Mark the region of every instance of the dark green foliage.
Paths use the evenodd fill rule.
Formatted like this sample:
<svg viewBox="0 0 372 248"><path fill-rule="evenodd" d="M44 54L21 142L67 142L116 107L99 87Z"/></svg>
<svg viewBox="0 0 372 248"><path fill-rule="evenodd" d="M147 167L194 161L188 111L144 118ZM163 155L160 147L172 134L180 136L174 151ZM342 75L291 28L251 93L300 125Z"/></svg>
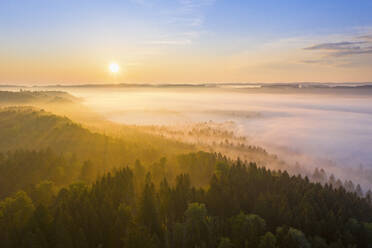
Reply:
<svg viewBox="0 0 372 248"><path fill-rule="evenodd" d="M139 205L138 222L140 225L145 226L150 234L155 234L159 236L157 237L161 236L161 228L160 224L158 211L155 200L155 189L153 183L152 183L150 178L150 174L148 174L148 178L146 181L144 189L142 194L141 197Z"/></svg>
<svg viewBox="0 0 372 248"><path fill-rule="evenodd" d="M53 187L52 184L56 184L58 185L71 183L76 177L76 172L80 169L80 165L76 160L74 156L67 157L67 156L58 155L49 149L45 150L37 151L28 151L20 150L3 154L2 155L3 159L0 160L0 198L7 196L19 190L28 190L35 191L45 191L47 187ZM28 189L33 185L46 180L50 181L51 185L40 185L33 189Z"/></svg>
<svg viewBox="0 0 372 248"><path fill-rule="evenodd" d="M189 174L192 183L196 186L202 186L207 185L212 175L215 170L217 161L219 160L217 157L210 153L200 151L196 153L178 156L178 162L180 167L183 172Z"/></svg>
<svg viewBox="0 0 372 248"><path fill-rule="evenodd" d="M247 215L242 212L239 215L233 216L230 220L230 228L232 240L235 245L235 247L239 248L250 247L257 247L259 243L259 237L264 234L264 232L266 229L266 224L264 220L258 216L253 214Z"/></svg>
<svg viewBox="0 0 372 248"><path fill-rule="evenodd" d="M185 220L184 227L185 225L186 247L205 247L208 243L208 229L207 212L206 208L204 204L195 203L191 203L185 213Z"/></svg>
<svg viewBox="0 0 372 248"><path fill-rule="evenodd" d="M289 248L364 247L370 247L372 238L372 208L368 200L361 198L355 193L348 192L341 188L337 189L312 183L297 176L290 176L285 172L275 172L260 168L254 164L244 165L240 162L228 167L215 164L216 172L207 189L196 189L191 183L188 174L180 174L172 184L165 177L158 186L153 185L150 173L142 179L139 160L133 173L129 168L118 169L104 175L90 185L79 183L72 184L56 193L53 183L45 181L34 186L30 192L33 200L24 192L20 192L0 202L0 247L178 247L182 248L195 247L230 247ZM142 191L136 191L136 183ZM224 173L220 172L223 167Z"/></svg>
<svg viewBox="0 0 372 248"><path fill-rule="evenodd" d="M229 238L221 238L220 242L219 243L218 248L232 248L234 247L232 242L231 242Z"/></svg>
<svg viewBox="0 0 372 248"><path fill-rule="evenodd" d="M276 245L277 241L275 236L270 232L267 232L265 235L261 236L259 243L258 248L273 248L277 247Z"/></svg>
<svg viewBox="0 0 372 248"><path fill-rule="evenodd" d="M42 181L42 182L36 185L32 188L30 192L31 198L32 198L35 205L41 205L48 206L52 204L54 199L54 195L56 190L55 184L51 181Z"/></svg>

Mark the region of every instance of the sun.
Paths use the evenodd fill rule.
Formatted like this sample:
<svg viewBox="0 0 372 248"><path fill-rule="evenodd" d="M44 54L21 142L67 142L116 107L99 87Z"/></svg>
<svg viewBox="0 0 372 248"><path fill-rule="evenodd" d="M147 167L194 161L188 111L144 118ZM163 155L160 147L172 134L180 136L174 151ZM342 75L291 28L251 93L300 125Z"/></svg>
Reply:
<svg viewBox="0 0 372 248"><path fill-rule="evenodd" d="M109 66L109 70L113 73L117 73L120 69L119 65L116 63L111 63Z"/></svg>

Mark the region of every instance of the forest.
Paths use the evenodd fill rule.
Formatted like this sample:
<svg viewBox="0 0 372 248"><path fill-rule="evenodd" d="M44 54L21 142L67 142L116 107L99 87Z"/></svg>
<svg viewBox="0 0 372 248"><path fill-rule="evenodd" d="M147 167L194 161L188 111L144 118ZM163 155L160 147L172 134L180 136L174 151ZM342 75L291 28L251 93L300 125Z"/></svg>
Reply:
<svg viewBox="0 0 372 248"><path fill-rule="evenodd" d="M1 103L0 116L0 247L159 247L274 248L372 247L372 196L370 192L363 193L360 186L348 181L343 183L332 175L328 177L322 168L309 175L296 173L292 170L287 170L277 157L259 147L232 145L246 151L241 159L235 148L233 157L227 152L229 143L219 144L220 149L171 138L161 134L136 127L114 125L103 121L89 124L95 118L78 117L76 108L80 104L68 95L52 92L20 92L2 94L9 97ZM184 131L199 137L201 130Z"/></svg>

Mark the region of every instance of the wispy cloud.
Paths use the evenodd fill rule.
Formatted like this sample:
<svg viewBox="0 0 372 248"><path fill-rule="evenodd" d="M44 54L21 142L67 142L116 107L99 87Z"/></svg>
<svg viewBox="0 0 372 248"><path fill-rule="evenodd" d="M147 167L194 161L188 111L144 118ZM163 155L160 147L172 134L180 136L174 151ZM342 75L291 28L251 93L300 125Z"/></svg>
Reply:
<svg viewBox="0 0 372 248"><path fill-rule="evenodd" d="M333 56L339 56L337 57L344 56L353 55L357 55L372 54L372 47L368 47L364 48L354 50L351 50L339 51L333 54Z"/></svg>
<svg viewBox="0 0 372 248"><path fill-rule="evenodd" d="M192 11L196 9L201 7L210 5L214 4L216 0L179 0L179 2L182 6L185 11Z"/></svg>
<svg viewBox="0 0 372 248"><path fill-rule="evenodd" d="M322 60L318 59L309 59L308 60L304 60L300 61L303 63L310 64L315 64L322 63Z"/></svg>
<svg viewBox="0 0 372 248"><path fill-rule="evenodd" d="M192 41L190 40L155 40L151 41L145 42L146 44L161 45L187 45L192 43Z"/></svg>
<svg viewBox="0 0 372 248"><path fill-rule="evenodd" d="M368 41L372 41L372 34L370 35L363 35L358 37L359 39Z"/></svg>
<svg viewBox="0 0 372 248"><path fill-rule="evenodd" d="M362 48L359 45L367 43L368 42L362 41L352 42L344 41L342 42L329 43L325 43L317 44L309 47L303 48L306 50L347 50L357 50Z"/></svg>
<svg viewBox="0 0 372 248"><path fill-rule="evenodd" d="M173 24L177 25L180 24L186 27L192 28L195 27L200 27L202 26L204 22L204 18L200 16L196 16L194 17L173 17L169 19L169 24Z"/></svg>
<svg viewBox="0 0 372 248"><path fill-rule="evenodd" d="M198 37L199 37L199 33L195 32L175 32L173 33L160 35L152 39L143 41L143 44L152 45L158 45L163 46L161 45L173 46L177 46L190 45L194 42L192 41Z"/></svg>
<svg viewBox="0 0 372 248"><path fill-rule="evenodd" d="M142 6L148 6L148 7L152 5L151 1L147 0L129 0L132 2L136 4L138 4Z"/></svg>
<svg viewBox="0 0 372 248"><path fill-rule="evenodd" d="M336 57L342 57L356 55L365 55L372 54L372 35L368 34L367 35L363 35L353 38L349 41L341 41L325 43L321 43L310 46L304 48L304 50L315 51L319 51L323 58Z"/></svg>
<svg viewBox="0 0 372 248"><path fill-rule="evenodd" d="M151 9L157 10L157 19L154 21L159 23L163 27L161 31L143 42L144 44L161 46L166 45L172 46L175 45L189 45L195 42L205 30L203 26L205 17L204 14L205 7L209 6L215 3L216 0L177 0L168 8L164 9L164 3L152 0L130 0L133 2L147 8L151 5Z"/></svg>

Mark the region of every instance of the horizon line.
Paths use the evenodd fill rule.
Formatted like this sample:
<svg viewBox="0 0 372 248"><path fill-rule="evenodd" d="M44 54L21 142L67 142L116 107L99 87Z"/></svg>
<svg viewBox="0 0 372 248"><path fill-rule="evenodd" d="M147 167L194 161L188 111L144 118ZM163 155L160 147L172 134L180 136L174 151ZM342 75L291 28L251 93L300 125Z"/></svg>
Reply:
<svg viewBox="0 0 372 248"><path fill-rule="evenodd" d="M288 86L303 85L351 85L356 86L371 85L372 81L360 82L356 81L352 82L314 82L304 81L302 82L294 81L292 82L227 82L205 83L76 83L78 84L71 83L41 84L35 84L31 85L7 83L0 83L0 87L22 87L26 88L49 87L114 87L137 86L142 87L147 86L151 87L172 86L178 87L182 86L189 87L196 87L229 86L242 86L246 85L249 86L272 85L279 85L283 86L288 85Z"/></svg>

